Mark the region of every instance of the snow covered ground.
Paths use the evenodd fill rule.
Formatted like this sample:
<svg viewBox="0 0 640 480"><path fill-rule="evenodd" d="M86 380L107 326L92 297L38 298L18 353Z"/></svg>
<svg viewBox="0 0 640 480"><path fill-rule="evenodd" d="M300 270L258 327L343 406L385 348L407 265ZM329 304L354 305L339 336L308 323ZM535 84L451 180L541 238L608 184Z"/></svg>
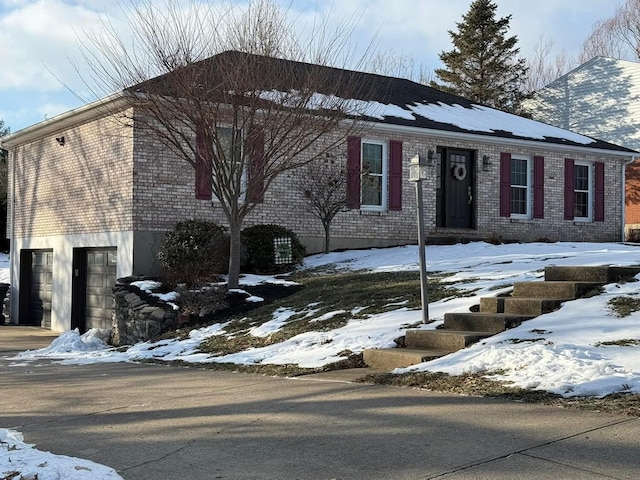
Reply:
<svg viewBox="0 0 640 480"><path fill-rule="evenodd" d="M640 282L607 285L603 294L595 297L567 302L557 311L536 318L466 349L436 360L401 369L397 373L412 371L441 371L453 374L502 371L492 377L511 381L516 386L544 390L567 396L602 396L615 392L640 392L640 311L619 319L607 306L608 300L621 295L640 298ZM100 332L93 331L81 336L76 332L65 332L47 348L21 353L13 359L13 366L28 365L34 360L46 358L65 364L136 361L148 358L194 362L232 362L240 364L296 364L303 367L315 367L340 360L339 352L348 349L357 353L366 348L390 348L406 326L420 322L421 312L399 306L396 310L371 316L363 320L353 320L343 327L329 332L307 332L272 346L251 349L232 355L214 356L197 352L199 343L209 336L224 334L224 324L194 330L187 339L137 344L123 352L117 352L100 340ZM482 297L509 291L514 281L542 280L544 267L550 265L640 265L640 246L616 244L576 243L544 243L496 245L479 242L463 245L427 246L428 271L446 275L443 281L456 283L456 288L474 292L468 297L446 299L429 304L430 317L436 321L421 328L434 328L441 323L445 312L466 311ZM396 248L350 251L307 257L303 268L331 267L335 269L366 270L374 272L418 270L418 251L416 245ZM282 308L274 311L272 320L256 328L252 333L257 336L269 335L283 325L293 311ZM270 282L271 277L246 277L245 282ZM636 340L627 346L602 345L620 340ZM0 473L10 467L0 454ZM120 478L116 476L99 476L94 472L88 478L102 479ZM12 453L26 451L33 455L34 449L25 447ZM310 304L307 311L313 316L314 306ZM62 476L53 478L77 478Z"/></svg>
<svg viewBox="0 0 640 480"><path fill-rule="evenodd" d="M610 299L619 295L640 296L640 283L608 284L603 295L567 302L557 311L539 317L469 348L442 358L398 371L443 371L453 374L501 370L505 372L499 378L511 381L517 386L545 390L567 396L601 396L618 391L640 392L640 346L603 346L602 343L626 339L640 340L640 312L621 318L616 317L606 305ZM76 332L66 332L45 349L21 353L15 360L18 365L40 358L50 358L65 364L133 361L151 358L192 362L228 362L242 364L296 364L302 367L315 367L341 360L339 353L346 349L359 352L366 348L390 348L406 326L420 322L421 312L398 306L396 310L351 321L344 327L329 332L307 332L275 345L251 349L231 355L217 356L198 352L199 343L209 336L224 334L224 323L192 331L188 339L136 344L124 352L118 352L103 343L98 332L93 331L81 336ZM443 281L455 282L458 289L473 291L469 297L444 299L429 305L430 317L437 321L421 328L434 328L440 324L445 312L466 311L483 296L492 296L509 290L514 281L542 279L544 267L548 265L640 265L640 247L631 245L590 243L542 243L495 245L478 242L463 245L427 246L428 271L446 273ZM416 245L394 248L350 251L307 257L303 268L326 267L377 272L418 270L418 254ZM254 329L253 335L264 336L278 330L294 312L285 308L274 311L272 320ZM269 278L252 275L244 280L251 283L273 281ZM307 314L313 318L315 306L309 305Z"/></svg>

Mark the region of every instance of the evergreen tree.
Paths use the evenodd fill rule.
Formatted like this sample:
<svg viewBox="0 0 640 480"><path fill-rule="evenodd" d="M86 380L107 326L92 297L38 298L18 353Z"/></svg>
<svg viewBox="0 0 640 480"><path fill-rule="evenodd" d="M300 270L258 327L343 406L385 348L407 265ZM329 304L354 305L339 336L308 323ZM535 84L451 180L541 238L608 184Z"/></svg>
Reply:
<svg viewBox="0 0 640 480"><path fill-rule="evenodd" d="M507 37L511 15L499 19L495 18L497 5L490 0L475 0L471 5L468 12L463 16L463 21L456 24L458 32L449 31L454 48L447 52L442 52L439 56L445 67L434 71L441 83L431 81L431 86L469 99L485 105L511 112L519 113L521 101L525 98L524 85L527 75L526 59L518 57L520 50L517 46L518 40L516 36Z"/></svg>

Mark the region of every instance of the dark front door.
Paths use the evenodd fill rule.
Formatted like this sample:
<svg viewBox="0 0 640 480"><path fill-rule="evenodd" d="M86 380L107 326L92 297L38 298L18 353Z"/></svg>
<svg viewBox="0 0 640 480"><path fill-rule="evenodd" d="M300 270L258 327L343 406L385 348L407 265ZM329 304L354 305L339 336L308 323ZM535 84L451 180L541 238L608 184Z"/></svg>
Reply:
<svg viewBox="0 0 640 480"><path fill-rule="evenodd" d="M113 297L113 288L116 278L116 264L117 252L116 248L91 248L87 249L74 249L74 266L72 320L72 328L77 328L82 332L95 328L107 329L112 327Z"/></svg>
<svg viewBox="0 0 640 480"><path fill-rule="evenodd" d="M51 309L53 274L53 250L22 250L21 255L21 278L20 307L19 324L34 325L51 329Z"/></svg>
<svg viewBox="0 0 640 480"><path fill-rule="evenodd" d="M464 150L448 149L441 149L440 154L440 178L439 185L440 189L438 201L438 226L450 228L461 228L468 229L475 228L475 193L473 152Z"/></svg>

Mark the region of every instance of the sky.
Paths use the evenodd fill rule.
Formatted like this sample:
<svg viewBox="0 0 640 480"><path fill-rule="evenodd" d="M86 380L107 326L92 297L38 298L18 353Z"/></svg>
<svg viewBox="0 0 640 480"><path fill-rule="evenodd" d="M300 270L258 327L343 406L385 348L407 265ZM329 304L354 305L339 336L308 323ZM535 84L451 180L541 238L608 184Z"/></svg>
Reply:
<svg viewBox="0 0 640 480"><path fill-rule="evenodd" d="M81 56L79 44L86 43L86 31L99 29L106 22L123 29L122 11L115 0L0 0L0 118L14 132L94 100L93 87ZM364 48L373 38L378 50L409 56L429 71L441 66L437 54L452 48L447 30L456 30L455 24L469 8L470 0L312 0L276 0L287 8L297 25L310 25L313 18L326 18L330 22L347 18L357 21L351 40L352 44ZM611 16L624 0L538 0L534 2L519 0L496 0L499 16L512 15L510 33L518 36L522 56L531 56L541 37L554 43L554 53L565 52L569 55L577 55L594 22Z"/></svg>
<svg viewBox="0 0 640 480"><path fill-rule="evenodd" d="M565 396L602 396L616 392L640 393L640 345L616 346L602 343L628 339L640 339L640 311L620 319L610 309L607 302L618 296L638 297L639 274L636 281L606 285L600 295L566 302L556 311L524 322L519 326L488 338L470 347L432 361L411 366L394 372L440 371L456 375L464 373L484 373L490 378L511 382L515 386L552 392ZM296 364L302 367L317 367L342 359L338 353L347 350L357 353L366 348L390 348L409 325L420 324L421 311L408 309L401 304L390 304L387 312L349 321L345 326L331 331L303 333L278 344L223 356L198 353L198 345L209 336L226 335L224 323L193 330L186 340L166 339L155 343L145 342L117 351L103 342L105 332L91 330L83 335L75 331L64 332L47 347L23 352L8 359L12 368L37 368L36 361L50 361L65 365L138 361L151 358L197 363L228 362L240 364ZM467 292L468 296L446 298L429 304L429 317L436 322L418 327L431 330L442 324L445 312L462 312L479 303L479 297L504 294L511 290L515 281L541 281L543 268L548 265L640 265L640 246L611 243L538 243L498 245L475 242L470 244L445 246L429 245L426 249L428 271L444 275L439 279ZM0 473L19 470L27 478L46 478L54 480L112 480L121 478L112 468L89 461L38 450L37 446L25 443L21 433L7 425L0 425ZM391 248L337 252L306 257L302 268L380 272L417 271L419 266L417 245ZM264 337L278 331L297 312L282 306L274 310L271 320L252 328L251 335ZM288 281L267 276L247 275L242 278L241 285ZM304 307L308 316L316 321L338 315L340 311L317 314L317 303ZM0 279L7 276L8 265L6 255L0 255ZM139 287L151 291L157 286L154 282L138 282ZM157 294L170 302L174 294ZM254 295L250 301L263 301Z"/></svg>

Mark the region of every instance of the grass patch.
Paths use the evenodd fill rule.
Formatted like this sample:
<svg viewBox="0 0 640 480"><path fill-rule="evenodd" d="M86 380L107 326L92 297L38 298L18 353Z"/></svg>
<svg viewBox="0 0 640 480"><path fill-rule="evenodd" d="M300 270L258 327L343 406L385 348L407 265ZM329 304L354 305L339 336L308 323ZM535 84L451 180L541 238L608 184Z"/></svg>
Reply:
<svg viewBox="0 0 640 480"><path fill-rule="evenodd" d="M620 318L628 316L637 311L640 310L640 299L634 297L628 296L619 296L613 298L608 302L607 306L616 316Z"/></svg>
<svg viewBox="0 0 640 480"><path fill-rule="evenodd" d="M296 365L288 364L283 365L265 364L246 365L231 363L195 363L178 360L167 361L160 359L148 359L140 362L145 363L178 366L218 371L225 371L269 376L294 377L336 370L366 367L361 354L354 354L349 351L345 351L340 354L345 359L316 368L303 368Z"/></svg>
<svg viewBox="0 0 640 480"><path fill-rule="evenodd" d="M304 286L291 295L255 309L230 317L224 334L210 337L200 345L200 352L219 354L235 353L250 347L256 348L282 342L296 335L310 331L329 331L345 326L350 319L362 319L374 314L382 313L397 309L399 304L408 309L421 309L420 281L419 272L386 272L382 273L360 272L338 272L330 274L304 271L289 277ZM249 329L263 324L273 319L273 313L280 308L287 309L295 312L279 330L266 337L256 337L249 334ZM467 295L468 293L452 288L449 284L443 283L437 278L430 278L428 292L430 301ZM319 317L338 311L342 312L319 321Z"/></svg>
<svg viewBox="0 0 640 480"><path fill-rule="evenodd" d="M640 339L623 339L615 341L599 342L594 345L596 346L625 346L623 347L632 346L640 346Z"/></svg>
<svg viewBox="0 0 640 480"><path fill-rule="evenodd" d="M394 375L389 373L364 376L357 382L404 387L421 388L434 391L474 396L479 396L531 403L539 403L555 406L640 417L640 395L626 392L615 393L601 398L585 397L575 397L565 398L559 395L544 391L525 389L510 386L507 382L489 380L484 376L500 372L487 372L480 374L466 374L458 376L453 376L440 372L418 372L399 375ZM620 390L628 390L628 386L622 385Z"/></svg>

